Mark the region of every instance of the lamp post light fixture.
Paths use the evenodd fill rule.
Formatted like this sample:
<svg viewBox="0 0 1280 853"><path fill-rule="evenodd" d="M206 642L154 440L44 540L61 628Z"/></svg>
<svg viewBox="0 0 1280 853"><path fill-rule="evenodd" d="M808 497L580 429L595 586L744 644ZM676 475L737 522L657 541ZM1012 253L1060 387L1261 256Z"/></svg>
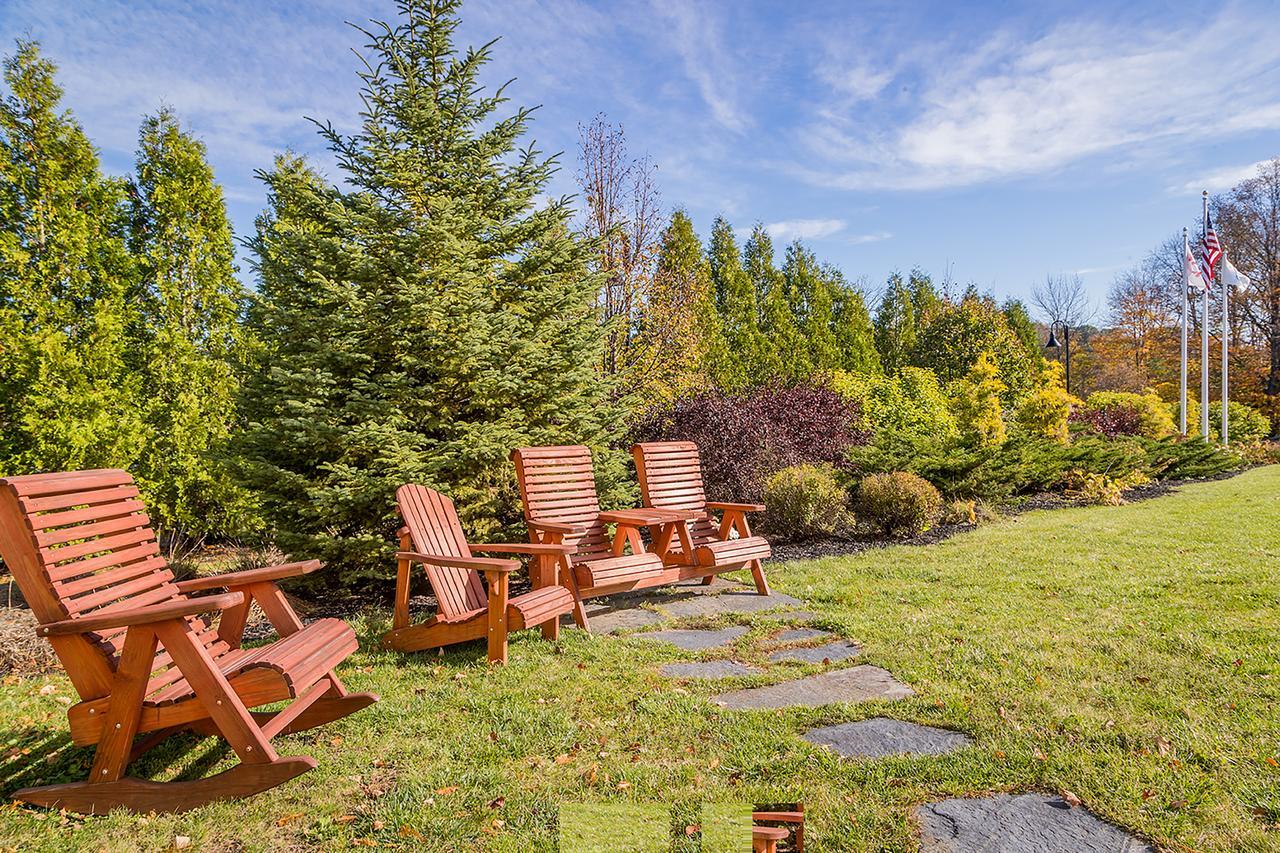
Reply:
<svg viewBox="0 0 1280 853"><path fill-rule="evenodd" d="M1070 343L1069 338L1070 330L1066 323L1059 321L1052 321L1049 327L1049 337L1045 348L1057 350L1060 346L1064 349L1065 379L1066 389L1070 394ZM1060 345L1055 335L1055 328L1060 328L1062 332L1063 343Z"/></svg>

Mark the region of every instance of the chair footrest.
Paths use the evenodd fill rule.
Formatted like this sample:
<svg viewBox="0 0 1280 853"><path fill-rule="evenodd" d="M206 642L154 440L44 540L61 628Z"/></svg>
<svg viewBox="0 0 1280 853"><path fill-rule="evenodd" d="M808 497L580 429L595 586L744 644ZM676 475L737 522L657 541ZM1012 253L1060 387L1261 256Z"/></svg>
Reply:
<svg viewBox="0 0 1280 853"><path fill-rule="evenodd" d="M574 598L567 588L558 585L545 587L514 597L508 602L508 617L511 628L516 630L535 626L572 611L574 606Z"/></svg>
<svg viewBox="0 0 1280 853"><path fill-rule="evenodd" d="M702 543L696 548L696 558L699 566L713 566L729 564L740 564L756 560L768 559L771 555L771 548L767 540L759 536L750 536L741 538Z"/></svg>
<svg viewBox="0 0 1280 853"><path fill-rule="evenodd" d="M575 565L575 576L581 588L601 587L624 583L634 583L650 577L659 577L664 569L661 559L658 554L644 553L597 559Z"/></svg>

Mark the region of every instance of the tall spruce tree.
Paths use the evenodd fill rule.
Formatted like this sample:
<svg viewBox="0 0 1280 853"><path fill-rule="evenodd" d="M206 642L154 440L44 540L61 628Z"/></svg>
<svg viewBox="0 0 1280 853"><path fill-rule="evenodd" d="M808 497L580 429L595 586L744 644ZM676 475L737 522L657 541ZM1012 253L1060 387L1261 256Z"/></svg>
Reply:
<svg viewBox="0 0 1280 853"><path fill-rule="evenodd" d="M235 274L233 239L222 194L207 160L204 145L183 130L172 111L164 109L144 120L140 130L130 224L130 247L139 265L138 294L143 314L135 360L146 381L147 395L144 408L150 439L137 467L149 486L149 509L160 524L190 534L238 532L248 523L246 501L221 460L234 422L237 374L243 331L241 314L245 296Z"/></svg>
<svg viewBox="0 0 1280 853"><path fill-rule="evenodd" d="M708 255L724 339L724 357L714 369L714 377L720 388L739 389L764 380L761 362L767 344L761 332L756 290L744 266L732 227L723 217L717 217L713 225Z"/></svg>
<svg viewBox="0 0 1280 853"><path fill-rule="evenodd" d="M19 40L16 51L4 61L4 80L9 92L0 103L0 471L8 473L107 466L131 466L145 440L139 409L141 378L128 369L129 330L136 325L126 298L135 271L127 246L124 182L101 175L97 154L71 113L59 109L62 91L55 81L55 65L41 57L37 43Z"/></svg>
<svg viewBox="0 0 1280 853"><path fill-rule="evenodd" d="M881 370L880 358L876 348L872 321L862 292L854 287L844 284L839 272L828 268L827 275L843 284L837 288L834 310L834 323L839 361L836 369L865 375L878 374Z"/></svg>
<svg viewBox="0 0 1280 853"><path fill-rule="evenodd" d="M892 374L908 364L911 354L915 348L917 332L916 318L911 291L900 274L895 272L889 278L877 309L874 324L874 337L881 364L886 373Z"/></svg>
<svg viewBox="0 0 1280 853"><path fill-rule="evenodd" d="M645 367L641 392L642 402L665 401L708 385L714 365L723 362L723 341L710 266L688 215L683 210L676 210L662 236L653 282L641 324L640 339Z"/></svg>
<svg viewBox="0 0 1280 853"><path fill-rule="evenodd" d="M804 365L808 358L798 358L803 344L784 277L775 264L772 240L764 226L757 223L744 248L744 265L756 291L756 298L761 314L760 327L765 343L759 361L761 379L767 381L778 378L793 378L799 375L807 375Z"/></svg>
<svg viewBox="0 0 1280 853"><path fill-rule="evenodd" d="M833 279L829 270L824 270L811 250L797 240L787 248L782 271L788 292L792 300L792 308L800 334L800 345L796 356L804 355L792 375L798 378L804 378L814 373L827 373L839 369L841 360L835 331L834 310L839 282Z"/></svg>
<svg viewBox="0 0 1280 853"><path fill-rule="evenodd" d="M509 451L522 444L584 443L603 450L616 433L616 410L594 370L601 357L600 327L592 307L599 282L588 270L589 247L571 233L566 199L535 206L556 165L532 148L516 149L531 117L526 108L498 118L504 92L484 93L476 79L493 45L458 53L452 43L458 21L456 0L401 0L397 20L371 31L362 82L362 127L352 135L321 127L343 173L344 187L330 186L295 158L282 158L263 177L271 198L252 242L263 287L250 316L267 352L243 395L249 423L240 443L249 484L258 491L285 547L334 559L349 568L383 576L395 526L392 497L396 486L411 481L442 488L453 497L473 534L492 533L494 518L514 509ZM620 480L621 458L601 452L596 470L609 484Z"/></svg>

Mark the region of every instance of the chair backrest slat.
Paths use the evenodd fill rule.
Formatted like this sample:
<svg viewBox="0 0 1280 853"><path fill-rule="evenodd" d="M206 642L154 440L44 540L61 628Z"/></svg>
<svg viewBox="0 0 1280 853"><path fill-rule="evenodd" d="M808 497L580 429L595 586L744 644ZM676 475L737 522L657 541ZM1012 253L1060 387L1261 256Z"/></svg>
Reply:
<svg viewBox="0 0 1280 853"><path fill-rule="evenodd" d="M590 449L584 446L519 447L513 454L526 521L552 522L586 526L586 532L564 536L564 542L577 546L577 556L585 558L612 556L611 544L606 527L600 520L600 507Z"/></svg>
<svg viewBox="0 0 1280 853"><path fill-rule="evenodd" d="M45 624L94 613L149 605L186 597L176 588L130 474L122 470L101 470L17 476L0 480L0 552L39 623ZM101 634L69 635L52 641L71 679L84 699L99 698L109 690L111 675L124 636L120 631Z"/></svg>
<svg viewBox="0 0 1280 853"><path fill-rule="evenodd" d="M398 507L415 552L444 556L472 557L453 502L441 493L420 485L409 484L400 487L396 493ZM454 616L487 607L487 596L478 572L460 568L428 565L426 570L442 616Z"/></svg>
<svg viewBox="0 0 1280 853"><path fill-rule="evenodd" d="M632 449L644 505L652 507L683 510L704 510L707 502L703 480L699 449L696 443L685 441L639 442ZM709 518L691 523L691 533L695 544L719 539L718 529Z"/></svg>

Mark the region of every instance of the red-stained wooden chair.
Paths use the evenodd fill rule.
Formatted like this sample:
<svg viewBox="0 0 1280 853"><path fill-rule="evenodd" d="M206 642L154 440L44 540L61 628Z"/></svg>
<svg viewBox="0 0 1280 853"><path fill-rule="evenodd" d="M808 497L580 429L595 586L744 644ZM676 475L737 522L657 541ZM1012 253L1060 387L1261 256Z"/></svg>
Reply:
<svg viewBox="0 0 1280 853"><path fill-rule="evenodd" d="M339 619L322 619L304 627L274 582L321 568L316 560L177 582L168 569L133 481L124 470L96 470L0 478L0 553L38 621L38 633L49 640L82 701L67 710L73 742L97 747L88 781L18 790L13 797L33 804L98 815L118 806L137 811L182 812L213 800L254 795L316 767L315 760L305 756L279 757L270 741L276 735L308 729L335 720L378 701L374 694L348 692L333 669L358 647L354 631ZM129 762L174 733L186 730L223 736L241 760L234 768L200 780L158 783L125 776ZM241 649L241 639L251 602L256 600L281 637L267 646ZM292 699L284 710L257 713L249 708ZM192 594L213 589L228 591L195 598ZM221 613L216 627L203 617Z"/></svg>
<svg viewBox="0 0 1280 853"><path fill-rule="evenodd" d="M804 829L805 823L803 803L796 803L794 808L779 810L769 809L752 812L756 828L780 825L784 834L780 837L775 836L775 843L781 843L786 841L788 835L792 836L790 848L795 853L804 853Z"/></svg>
<svg viewBox="0 0 1280 853"><path fill-rule="evenodd" d="M572 546L561 559L561 581L570 585L578 605L574 611L576 623L589 630L586 614L580 603L586 598L636 589L666 585L690 577L700 577L707 573L697 566L665 566L662 555L668 543L685 529L684 522L697 517L701 512L648 508L602 512L596 491L590 450L584 446L521 447L512 453L531 542ZM640 529L647 527L654 532L654 549L647 551L640 536ZM616 526L611 537L607 526Z"/></svg>
<svg viewBox="0 0 1280 853"><path fill-rule="evenodd" d="M638 443L632 448L644 505L667 510L698 512L698 516L688 523L688 540L681 538L674 540L664 558L670 563L691 564L706 570L704 583L711 583L714 573L750 567L759 595L769 595L769 589L761 562L771 556L771 547L766 539L752 534L746 514L765 510L762 505L708 501L705 493L699 451L696 443L684 441ZM715 511L722 514L718 522L714 516Z"/></svg>
<svg viewBox="0 0 1280 853"><path fill-rule="evenodd" d="M544 639L557 640L560 616L574 610L575 601L570 591L557 582L559 559L569 550L565 546L548 544L491 544L471 545L467 542L451 499L438 492L419 485L406 485L397 490L397 504L405 526L401 532L393 628L383 637L384 646L402 651L414 651L487 637L490 662L506 663L508 655L508 632L540 625ZM425 623L410 625L409 596L412 564L423 565L438 603L437 614ZM520 567L517 560L473 557L473 551L530 555L532 591L509 597L509 574ZM480 577L484 574L488 590Z"/></svg>

